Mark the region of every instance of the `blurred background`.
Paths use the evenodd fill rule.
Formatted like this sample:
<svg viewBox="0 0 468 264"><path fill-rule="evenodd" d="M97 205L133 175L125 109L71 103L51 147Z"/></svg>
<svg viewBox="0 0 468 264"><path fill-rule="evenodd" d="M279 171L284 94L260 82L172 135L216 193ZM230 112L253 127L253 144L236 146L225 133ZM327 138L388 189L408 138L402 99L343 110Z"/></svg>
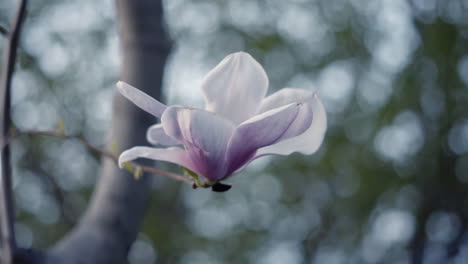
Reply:
<svg viewBox="0 0 468 264"><path fill-rule="evenodd" d="M203 76L227 54L241 50L249 52L263 65L270 79L270 93L283 87L296 87L318 91L328 111L329 129L320 151L310 156L271 157L258 160L241 173L229 179L234 188L224 194L191 188L154 175L154 190L149 209L140 233L129 254L128 263L216 264L221 263L297 264L386 263L468 264L468 0L198 0L165 0L164 7L168 31L174 42L164 81L165 102L202 108L203 100L199 87ZM19 63L13 85L13 122L21 130L39 129L54 130L59 119L64 121L66 133L83 135L95 144L105 146L110 122L111 102L120 60L113 1L36 0L31 2L19 53ZM16 229L20 246L42 248L54 243L75 224L86 207L99 171L99 159L77 141L40 137L17 138L12 144L17 215ZM7 26L17 1L3 0L0 4L0 25Z"/></svg>

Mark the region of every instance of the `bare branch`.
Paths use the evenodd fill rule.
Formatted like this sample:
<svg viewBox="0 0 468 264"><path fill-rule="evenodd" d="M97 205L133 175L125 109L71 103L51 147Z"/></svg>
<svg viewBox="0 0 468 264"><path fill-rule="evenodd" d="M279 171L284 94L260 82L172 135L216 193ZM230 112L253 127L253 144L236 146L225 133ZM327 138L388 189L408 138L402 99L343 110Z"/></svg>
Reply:
<svg viewBox="0 0 468 264"><path fill-rule="evenodd" d="M12 140L18 137L26 135L33 136L45 136L56 137L66 139L78 139L81 143L94 152L111 159L117 162L118 158L113 154L109 152L104 150L97 146L91 143L86 139L82 136L78 135L66 135L61 131L53 130L55 131L32 130L26 131L14 131L10 137L6 140L5 144L10 144Z"/></svg>
<svg viewBox="0 0 468 264"><path fill-rule="evenodd" d="M92 151L100 155L113 160L117 165L118 157L112 153L105 150L93 144L86 139L82 136L78 135L67 135L59 131L27 130L29 131L16 131L6 140L5 144L7 145L11 143L15 138L26 135L31 136L47 136L60 138L67 139L75 139L80 141L84 145ZM134 162L128 162L134 169L153 174L165 176L188 184L193 185L193 181L181 175L156 168L152 167L144 166Z"/></svg>
<svg viewBox="0 0 468 264"><path fill-rule="evenodd" d="M4 27L1 25L0 26L0 35L6 35L4 36L8 35L8 30Z"/></svg>
<svg viewBox="0 0 468 264"><path fill-rule="evenodd" d="M12 24L11 33L7 35L8 37L6 46L4 50L2 70L0 78L0 108L2 113L0 116L0 130L1 134L0 143L1 148L2 180L2 188L1 211L0 215L1 221L1 244L2 250L1 259L1 263L8 264L13 263L14 256L16 248L16 243L14 229L14 212L10 158L10 153L9 146L2 143L8 138L8 132L11 121L10 118L10 96L12 76L16 60L16 53L18 45L21 28L25 15L27 0L21 0ZM7 31L2 28L2 32Z"/></svg>
<svg viewBox="0 0 468 264"><path fill-rule="evenodd" d="M173 173L167 171L152 167L142 166L133 162L131 162L131 165L138 169L140 169L144 172L150 173L153 174L157 174L161 175L174 179L174 180L183 182L193 186L194 182L191 180L181 175Z"/></svg>

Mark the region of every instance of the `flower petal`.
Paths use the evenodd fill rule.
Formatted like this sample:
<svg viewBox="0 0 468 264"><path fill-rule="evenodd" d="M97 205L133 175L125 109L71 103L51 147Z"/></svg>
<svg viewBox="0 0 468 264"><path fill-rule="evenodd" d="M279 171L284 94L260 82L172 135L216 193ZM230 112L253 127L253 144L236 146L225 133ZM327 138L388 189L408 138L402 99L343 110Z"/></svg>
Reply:
<svg viewBox="0 0 468 264"><path fill-rule="evenodd" d="M161 103L155 99L138 89L122 81L118 81L116 85L118 89L121 94L132 102L137 106L143 110L159 118L160 118L162 114L167 107L167 106Z"/></svg>
<svg viewBox="0 0 468 264"><path fill-rule="evenodd" d="M164 131L162 124L157 124L148 128L146 136L147 136L148 143L149 142L154 145L159 144L165 146L172 146L181 145L182 143L178 140L167 135Z"/></svg>
<svg viewBox="0 0 468 264"><path fill-rule="evenodd" d="M191 170L198 173L197 169L190 160L186 151L182 149L177 147L167 148L155 148L143 146L138 146L127 150L122 153L119 157L119 167L123 168L125 162L132 161L139 158L145 158L154 160L165 161L172 163L178 164Z"/></svg>
<svg viewBox="0 0 468 264"><path fill-rule="evenodd" d="M266 98L263 102L260 108L260 111L265 111L286 104L293 102L304 102L310 105L313 113L313 119L309 128L303 133L295 137L284 140L273 145L262 148L257 151L256 157L272 154L281 155L288 155L294 152L299 152L305 154L311 154L317 151L323 140L327 126L326 112L323 105L316 93L310 91L299 89L286 88Z"/></svg>
<svg viewBox="0 0 468 264"><path fill-rule="evenodd" d="M216 180L224 176L226 170L225 157L226 148L229 140L234 130L234 125L229 121L213 113L199 109L187 108L176 106L170 106L164 113L161 119L166 134L178 140L183 143L190 158L199 173L211 180Z"/></svg>
<svg viewBox="0 0 468 264"><path fill-rule="evenodd" d="M258 149L298 135L304 132L310 125L312 121L312 112L309 104L299 103L293 103L288 105L273 109L258 115L240 124L236 129L229 143L227 152L228 174L233 172L250 160Z"/></svg>
<svg viewBox="0 0 468 264"><path fill-rule="evenodd" d="M206 76L203 82L202 87L205 97L206 105L206 110L215 112L237 124L248 119L256 113L259 105L267 92L268 84L268 78L262 66L252 57L248 54L243 52L239 52L231 54L226 57L211 71Z"/></svg>

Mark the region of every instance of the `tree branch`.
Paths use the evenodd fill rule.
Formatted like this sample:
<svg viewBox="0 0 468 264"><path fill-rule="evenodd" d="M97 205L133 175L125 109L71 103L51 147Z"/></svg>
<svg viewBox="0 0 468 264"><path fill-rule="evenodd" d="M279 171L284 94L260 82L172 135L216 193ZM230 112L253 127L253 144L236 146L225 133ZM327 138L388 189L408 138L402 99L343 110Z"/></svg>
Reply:
<svg viewBox="0 0 468 264"><path fill-rule="evenodd" d="M28 130L26 131L14 131L10 137L6 140L5 144L10 144L15 138L26 135L31 136L45 136L56 137L66 139L75 139L79 141L88 148L94 152L111 159L117 162L118 158L112 153L102 149L95 145L90 142L82 136L78 135L67 135L60 131L55 131L33 130Z"/></svg>
<svg viewBox="0 0 468 264"><path fill-rule="evenodd" d="M112 264L124 262L130 247L136 237L147 206L152 177L143 177L136 182L126 171L118 168L113 160L104 159L101 173L89 207L75 228L62 240L46 252L45 262L49 264L61 263L74 264ZM140 88L144 92L155 98L160 98L162 78L166 59L170 50L170 44L165 33L162 15L162 0L116 0L118 22L123 58L120 79ZM155 120L148 115L131 104L120 95L116 93L113 103L111 134L111 142L119 142L120 151L136 145L146 145L145 131Z"/></svg>
<svg viewBox="0 0 468 264"><path fill-rule="evenodd" d="M86 139L82 136L78 135L67 135L60 131L27 130L29 131L16 131L6 140L5 144L10 144L15 138L27 135L30 136L45 136L56 137L66 139L75 139L79 141L88 148L92 151L100 155L110 159L116 163L117 165L118 161L118 157L112 153L105 150L93 144ZM128 162L133 169L153 174L165 176L174 180L186 183L192 186L195 182L181 175L160 169L154 167L144 166L134 162Z"/></svg>
<svg viewBox="0 0 468 264"><path fill-rule="evenodd" d="M1 25L0 26L0 35L6 35L4 36L8 35L8 30L4 27Z"/></svg>
<svg viewBox="0 0 468 264"><path fill-rule="evenodd" d="M0 108L2 112L0 115L0 125L1 137L0 146L2 147L0 152L2 169L2 184L1 211L0 215L1 221L1 244L2 250L1 259L1 263L8 264L13 263L13 260L16 248L16 243L14 229L14 214L12 186L10 156L9 146L2 143L8 138L8 132L11 121L10 118L10 100L11 82L16 60L16 53L18 45L21 28L25 15L27 0L21 0L12 24L11 31L7 36L7 44L4 50L2 71L0 78Z"/></svg>

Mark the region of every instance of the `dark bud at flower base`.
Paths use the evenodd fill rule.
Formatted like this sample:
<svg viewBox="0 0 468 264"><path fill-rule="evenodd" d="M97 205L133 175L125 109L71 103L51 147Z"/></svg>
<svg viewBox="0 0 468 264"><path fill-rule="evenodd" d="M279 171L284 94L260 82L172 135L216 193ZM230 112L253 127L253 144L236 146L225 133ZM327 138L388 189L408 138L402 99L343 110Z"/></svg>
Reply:
<svg viewBox="0 0 468 264"><path fill-rule="evenodd" d="M212 186L212 191L217 192L225 192L229 190L233 186L225 184L223 184L218 182L216 183Z"/></svg>

